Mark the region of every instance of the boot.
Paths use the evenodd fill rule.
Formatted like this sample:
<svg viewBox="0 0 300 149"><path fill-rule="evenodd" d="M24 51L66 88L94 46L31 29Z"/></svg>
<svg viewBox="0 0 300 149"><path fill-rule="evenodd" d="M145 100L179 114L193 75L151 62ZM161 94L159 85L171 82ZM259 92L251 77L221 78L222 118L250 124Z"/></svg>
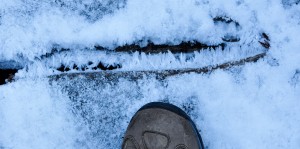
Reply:
<svg viewBox="0 0 300 149"><path fill-rule="evenodd" d="M157 102L154 102L147 104L140 109L136 113L131 120L125 134L122 145L122 149L204 149L201 137L195 125L187 114L179 108L173 105L165 103Z"/></svg>

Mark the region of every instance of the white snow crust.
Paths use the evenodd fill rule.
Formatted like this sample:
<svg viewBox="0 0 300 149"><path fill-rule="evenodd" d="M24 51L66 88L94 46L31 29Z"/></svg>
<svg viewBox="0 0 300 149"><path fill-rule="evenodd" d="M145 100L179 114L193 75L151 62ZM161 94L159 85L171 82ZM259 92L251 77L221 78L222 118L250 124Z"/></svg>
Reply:
<svg viewBox="0 0 300 149"><path fill-rule="evenodd" d="M196 124L202 136L206 149L246 149L250 148L267 149L300 149L300 44L299 40L300 30L300 3L296 0L144 0L111 1L107 0L89 0L85 1L73 0L50 1L46 0L1 0L0 5L0 62L13 60L30 64L29 70L21 70L17 75L18 79L14 82L0 86L0 149L49 148L120 148L122 138L131 117L142 105L152 101L167 101L181 107L189 114ZM67 63L74 61L80 63L86 63L89 59L96 60L100 57L106 60L115 60L98 55L90 55L85 59L73 59L61 56L61 61L37 61L36 58L51 51L52 45L59 45L63 47L91 47L97 44L110 48L133 43L140 40L150 40L157 44L164 43L177 44L183 41L195 40L208 44L217 44L223 41L220 38L233 31L242 38L240 43L251 43L259 33L264 32L269 34L271 47L265 58L255 63L249 63L240 67L235 67L228 70L217 70L208 74L186 74L169 78L163 82L150 77L134 82L121 78L117 84L110 83L100 84L80 78L65 81L50 83L46 76L54 73L44 65L58 65L62 62ZM195 67L195 64L181 63L175 63L171 66L159 66L163 59L149 56L142 61L136 60L127 61L124 70L145 69L141 67L152 65L149 69L178 68ZM242 30L213 24L212 18L216 16L227 16L240 23ZM75 97L87 105L79 110ZM76 89L72 92L63 85L73 86ZM214 54L208 53L199 56L208 57ZM238 60L241 55L234 55ZM165 56L169 61L172 56ZM207 65L202 63L197 65ZM75 55L81 52L77 51Z"/></svg>

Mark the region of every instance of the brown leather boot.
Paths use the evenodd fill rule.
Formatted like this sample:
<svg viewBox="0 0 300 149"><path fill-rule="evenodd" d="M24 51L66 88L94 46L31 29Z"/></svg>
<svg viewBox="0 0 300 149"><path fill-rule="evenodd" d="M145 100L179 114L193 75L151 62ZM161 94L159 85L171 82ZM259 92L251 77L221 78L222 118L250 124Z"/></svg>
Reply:
<svg viewBox="0 0 300 149"><path fill-rule="evenodd" d="M126 132L125 136L123 140L122 149L204 149L201 137L195 125L187 114L179 108L173 105L165 103L158 102L154 102L145 105L135 114L131 120Z"/></svg>

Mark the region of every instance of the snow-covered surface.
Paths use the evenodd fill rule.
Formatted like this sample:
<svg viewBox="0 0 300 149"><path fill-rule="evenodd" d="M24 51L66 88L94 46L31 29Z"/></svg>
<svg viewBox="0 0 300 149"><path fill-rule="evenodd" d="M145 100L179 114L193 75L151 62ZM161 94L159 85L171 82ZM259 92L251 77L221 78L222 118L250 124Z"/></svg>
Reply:
<svg viewBox="0 0 300 149"><path fill-rule="evenodd" d="M102 3L92 0L82 2L73 0L51 1L33 0L29 1L17 0L3 0L0 4L0 62L12 60L30 64L29 70L24 69L16 75L20 79L15 82L0 86L0 148L119 148L123 134L131 117L140 106L151 101L168 101L184 109L194 120L201 133L205 145L208 149L231 148L266 148L295 149L300 148L300 46L298 34L300 34L300 5L298 0L234 0L230 1L216 0L151 0L143 1L139 0L115 1L103 0ZM43 63L37 61L37 57L51 51L52 45L60 45L64 47L91 47L96 44L102 45L110 48L141 40L150 40L156 43L168 43L175 44L182 41L195 40L209 44L217 44L222 42L221 37L233 32L241 37L240 43L251 43L259 33L266 32L271 40L271 47L266 59L228 70L218 70L208 74L187 74L169 78L162 83L152 78L146 78L135 82L122 79L117 83L97 84L82 78L51 83L43 76L53 73L45 68ZM227 16L239 22L241 29L215 24L211 19L216 16ZM74 84L73 91L65 86ZM149 57L145 60L154 61L158 59ZM84 105L81 110L78 105L81 101ZM96 59L97 55L91 56L86 59ZM52 61L53 65L59 65L58 61ZM173 66L184 67L180 63ZM84 63L85 59L76 61ZM65 57L62 61L69 62Z"/></svg>

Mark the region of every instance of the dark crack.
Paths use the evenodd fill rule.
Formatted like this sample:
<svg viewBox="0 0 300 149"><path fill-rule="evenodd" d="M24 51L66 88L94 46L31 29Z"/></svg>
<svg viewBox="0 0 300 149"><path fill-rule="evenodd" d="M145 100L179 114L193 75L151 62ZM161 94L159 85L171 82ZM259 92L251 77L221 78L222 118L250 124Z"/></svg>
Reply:
<svg viewBox="0 0 300 149"><path fill-rule="evenodd" d="M209 45L201 43L197 41L189 41L187 42L181 42L181 43L177 45L161 44L155 44L151 42L150 42L145 46L141 46L137 43L131 44L127 44L123 46L120 46L114 49L113 51L118 52L125 52L129 53L138 52L149 53L153 54L158 53L164 53L169 51L172 53L191 53L195 51L198 51L208 49L214 49L221 48L223 51L226 45L225 43L222 43L214 45ZM106 48L98 45L94 47L98 50L106 50Z"/></svg>
<svg viewBox="0 0 300 149"><path fill-rule="evenodd" d="M106 64L102 62L100 62L95 66L92 65L95 63L91 62L87 62L89 63L84 65L79 66L75 64L71 65L72 66L67 66L63 64L61 64L61 66L55 69L61 72L69 72L71 70L84 71L82 72L89 70L105 70L103 71L109 70L113 70L121 68L121 65L119 64Z"/></svg>
<svg viewBox="0 0 300 149"><path fill-rule="evenodd" d="M18 69L0 69L0 85L7 84L5 83L12 82L14 80L14 76L16 72L17 74Z"/></svg>

